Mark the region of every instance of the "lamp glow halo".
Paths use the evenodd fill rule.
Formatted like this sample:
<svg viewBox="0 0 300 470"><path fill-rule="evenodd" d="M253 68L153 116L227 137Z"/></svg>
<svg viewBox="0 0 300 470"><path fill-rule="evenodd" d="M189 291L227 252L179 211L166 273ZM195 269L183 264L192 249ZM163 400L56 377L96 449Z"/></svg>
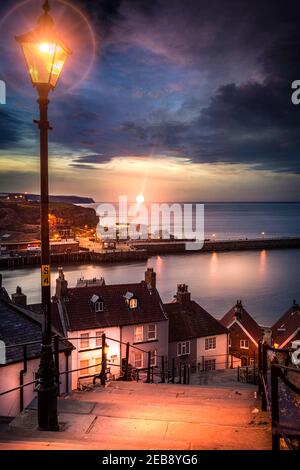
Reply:
<svg viewBox="0 0 300 470"><path fill-rule="evenodd" d="M51 9L50 14L53 18L58 31L63 30L65 41L73 53L66 63L65 69L60 80L62 87L59 83L55 93L57 96L72 92L78 88L86 81L92 70L95 62L97 50L97 45L95 33L90 22L83 12L76 6L72 5L66 0L51 0ZM23 95L28 95L28 88L25 83L26 77L23 75L24 71L22 54L19 50L15 40L15 36L27 30L33 29L36 25L37 19L42 13L42 0L38 1L34 0L23 0L12 7L4 14L0 21L0 43L3 49L1 55L2 62L1 79L4 79L9 87L13 88Z"/></svg>

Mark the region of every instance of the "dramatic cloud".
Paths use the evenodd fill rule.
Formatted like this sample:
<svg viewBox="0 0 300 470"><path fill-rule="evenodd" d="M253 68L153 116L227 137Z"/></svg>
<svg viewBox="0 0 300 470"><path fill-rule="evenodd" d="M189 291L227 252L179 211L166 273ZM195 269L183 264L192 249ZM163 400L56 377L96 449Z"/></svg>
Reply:
<svg viewBox="0 0 300 470"><path fill-rule="evenodd" d="M50 114L54 129L51 137L56 157L62 148L70 170L94 170L119 158L173 158L177 158L184 175L188 165L217 165L221 164L252 168L256 179L259 171L298 175L300 171L300 108L291 104L291 82L300 78L300 2L232 0L154 0L73 0L88 16L96 32L98 47L95 65L89 77L81 87L68 95L58 94L51 101ZM0 149L37 144L37 133L29 129L31 115L27 109L34 111L32 97L15 96L0 112ZM0 12L14 4L9 0L2 0ZM21 102L25 104L26 114L15 108ZM243 188L239 196L243 199Z"/></svg>

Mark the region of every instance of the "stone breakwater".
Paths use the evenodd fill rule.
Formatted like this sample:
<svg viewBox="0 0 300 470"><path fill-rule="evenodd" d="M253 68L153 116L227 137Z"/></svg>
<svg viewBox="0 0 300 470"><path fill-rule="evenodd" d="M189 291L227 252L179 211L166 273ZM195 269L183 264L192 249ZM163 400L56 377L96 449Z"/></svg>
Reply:
<svg viewBox="0 0 300 470"><path fill-rule="evenodd" d="M98 264L107 263L118 263L136 261L145 261L150 257L156 255L164 255L180 253L184 254L195 253L195 251L186 251L185 242L181 241L153 241L151 242L141 241L131 242L131 249L127 250L118 250L106 252L95 252L83 251L75 253L51 254L51 263L54 265L79 264L90 263ZM300 238L283 238L281 239L257 239L210 241L206 241L199 253L240 251L259 250L288 249L300 248ZM40 265L40 255L34 255L24 254L23 256L13 257L0 257L0 269L36 266Z"/></svg>

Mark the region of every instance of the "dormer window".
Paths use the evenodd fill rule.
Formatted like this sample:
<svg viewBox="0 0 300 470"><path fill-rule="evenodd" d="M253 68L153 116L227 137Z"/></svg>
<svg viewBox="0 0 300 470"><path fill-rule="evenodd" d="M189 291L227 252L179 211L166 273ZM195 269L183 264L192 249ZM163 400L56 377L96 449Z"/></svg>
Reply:
<svg viewBox="0 0 300 470"><path fill-rule="evenodd" d="M138 306L138 300L136 296L131 292L128 291L125 295L124 297L127 304L129 308L130 309L132 310L137 308Z"/></svg>
<svg viewBox="0 0 300 470"><path fill-rule="evenodd" d="M104 309L104 304L103 299L99 296L95 294L91 297L91 299L90 300L95 312L98 313L98 312L102 312Z"/></svg>
<svg viewBox="0 0 300 470"><path fill-rule="evenodd" d="M101 301L99 301L95 303L95 310L96 314L98 312L102 312L104 309L104 303Z"/></svg>
<svg viewBox="0 0 300 470"><path fill-rule="evenodd" d="M136 309L137 307L137 300L138 299L134 298L130 300L129 305L130 309Z"/></svg>

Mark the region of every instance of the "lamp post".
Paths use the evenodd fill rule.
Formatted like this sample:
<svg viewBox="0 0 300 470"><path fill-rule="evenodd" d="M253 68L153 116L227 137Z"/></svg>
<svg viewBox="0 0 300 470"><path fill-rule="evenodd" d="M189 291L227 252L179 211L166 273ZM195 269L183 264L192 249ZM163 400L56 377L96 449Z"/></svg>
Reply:
<svg viewBox="0 0 300 470"><path fill-rule="evenodd" d="M16 37L17 41L21 46L32 84L37 89L40 119L34 122L38 125L40 132L40 197L41 227L41 292L43 316L41 356L38 374L38 424L40 430L51 431L58 431L57 402L57 387L52 347L51 297L50 272L49 222L48 218L49 198L48 169L48 130L51 129L48 119L49 92L54 90L66 61L71 52L69 48L62 42L55 28L53 19L49 14L50 8L48 0L45 0L43 7L44 12L38 19L38 24L35 29L25 34Z"/></svg>

